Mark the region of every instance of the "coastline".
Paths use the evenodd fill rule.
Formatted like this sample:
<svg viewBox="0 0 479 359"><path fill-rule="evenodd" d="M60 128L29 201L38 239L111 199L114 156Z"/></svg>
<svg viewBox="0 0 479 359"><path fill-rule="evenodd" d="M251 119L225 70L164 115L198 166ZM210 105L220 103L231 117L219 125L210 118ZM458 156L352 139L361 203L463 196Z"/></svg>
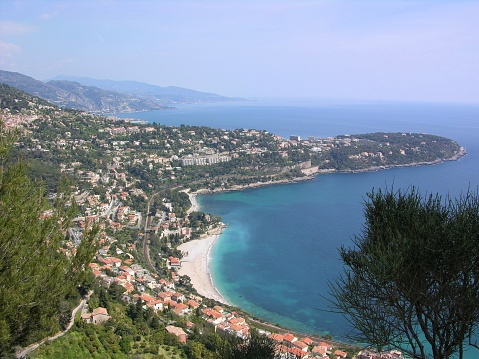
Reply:
<svg viewBox="0 0 479 359"><path fill-rule="evenodd" d="M427 162L413 162L405 164L374 166L358 169L339 170L337 169L321 169L317 166L314 166L300 170L304 176L287 179L264 181L266 182L257 182L244 185L234 185L230 187L224 187L212 189L200 189L192 193L187 192L190 198L192 205L187 212L188 214L194 211L199 211L200 208L196 199L196 195L214 193L245 190L245 189L261 187L271 185L288 184L312 180L314 180L318 174L342 173L358 173L373 172L397 168L414 167L421 166L436 165L451 161L457 161L459 160L467 155L467 150L462 146L457 153L450 157Z"/></svg>
<svg viewBox="0 0 479 359"><path fill-rule="evenodd" d="M189 214L193 212L199 211L200 207L197 201L196 197L196 193L190 193L188 189L187 191L184 191L188 194L191 205L191 207L187 210L187 214Z"/></svg>
<svg viewBox="0 0 479 359"><path fill-rule="evenodd" d="M181 266L179 270L179 275L188 275L194 288L197 290L200 295L216 300L224 304L229 304L215 286L213 282L209 266L210 264L211 251L222 232L222 227L217 227L212 230L198 239L182 243L178 248L181 252L186 254L181 260ZM201 210L197 199L197 195L202 194L234 191L271 185L284 184L300 182L314 179L318 174L339 173L337 172L348 173L370 172L400 167L408 167L439 164L448 161L456 161L468 154L462 146L459 152L451 158L431 162L413 163L402 165L397 165L374 167L358 170L347 170L343 171L333 170L322 170L317 167L312 167L302 170L304 177L299 177L274 181L260 182L253 183L246 185L236 185L229 188L218 188L213 190L207 189L200 189L191 193L189 189L185 190L189 197L192 206L187 210L187 214Z"/></svg>
<svg viewBox="0 0 479 359"><path fill-rule="evenodd" d="M181 260L181 266L178 272L181 275L187 275L191 280L192 285L197 291L201 295L208 298L213 299L221 303L229 305L229 304L214 285L209 267L212 249L221 234L221 230L217 231L202 238L182 243L178 248L181 252L186 254Z"/></svg>
<svg viewBox="0 0 479 359"><path fill-rule="evenodd" d="M190 277L192 286L196 289L199 294L207 298L213 299L223 304L230 305L215 286L212 278L210 269L211 251L222 232L222 227L216 227L197 239L183 243L178 248L184 255L181 261L181 266L179 270L179 275L186 275ZM207 189L203 188L191 193L189 189L183 191L188 194L191 206L187 211L188 214L196 211L200 211L200 206L197 199L198 195L203 194L234 191L239 191L244 189L261 187L271 185L294 183L315 179L316 175L332 173L348 173L371 172L401 167L410 167L440 164L449 161L456 161L467 155L465 148L461 147L459 151L453 156L449 158L430 162L411 163L403 165L395 165L375 167L371 167L359 170L347 170L343 171L333 170L321 170L316 166L304 169L301 171L305 176L281 180L253 183L246 185L237 185L226 188Z"/></svg>

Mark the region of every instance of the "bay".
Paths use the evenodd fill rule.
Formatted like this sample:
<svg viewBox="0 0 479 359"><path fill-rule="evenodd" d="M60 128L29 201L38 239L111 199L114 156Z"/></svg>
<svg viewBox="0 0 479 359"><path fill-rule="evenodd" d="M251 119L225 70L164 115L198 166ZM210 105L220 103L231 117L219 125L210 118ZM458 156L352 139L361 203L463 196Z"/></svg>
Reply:
<svg viewBox="0 0 479 359"><path fill-rule="evenodd" d="M313 181L199 196L199 202L203 211L221 216L228 226L214 248L210 265L215 285L229 302L265 320L305 333L330 334L341 340L350 329L347 322L339 315L328 312L327 283L339 274L342 268L337 249L342 245L351 245L351 238L361 232L363 221L363 205L367 194L374 188L406 189L415 186L423 193L438 193L445 195L457 196L469 189L477 190L479 183L479 105L464 104L390 103L314 101L310 100L262 100L247 103L182 106L173 111L157 111L123 115L175 126L186 124L230 129L241 128L264 129L284 137L291 135L326 137L349 133L388 132L418 132L444 136L455 140L467 149L468 155L458 161L431 166L400 168L368 173L318 175Z"/></svg>

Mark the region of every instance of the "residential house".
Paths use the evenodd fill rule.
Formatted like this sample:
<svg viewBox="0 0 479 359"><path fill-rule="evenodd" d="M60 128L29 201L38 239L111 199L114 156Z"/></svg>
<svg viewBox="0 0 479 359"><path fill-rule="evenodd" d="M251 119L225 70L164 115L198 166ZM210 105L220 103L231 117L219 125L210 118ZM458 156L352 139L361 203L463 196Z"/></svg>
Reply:
<svg viewBox="0 0 479 359"><path fill-rule="evenodd" d="M93 310L92 313L85 313L81 315L81 319L88 323L95 324L99 324L109 320L112 317L108 315L107 309L102 307L98 307Z"/></svg>
<svg viewBox="0 0 479 359"><path fill-rule="evenodd" d="M298 339L298 338L294 336L294 335L290 333L286 333L285 335L284 333L283 340L284 344L289 347L292 347L293 342L297 341Z"/></svg>
<svg viewBox="0 0 479 359"><path fill-rule="evenodd" d="M165 328L168 332L175 335L180 343L186 343L186 334L183 330L183 329L178 327L172 326L170 325Z"/></svg>

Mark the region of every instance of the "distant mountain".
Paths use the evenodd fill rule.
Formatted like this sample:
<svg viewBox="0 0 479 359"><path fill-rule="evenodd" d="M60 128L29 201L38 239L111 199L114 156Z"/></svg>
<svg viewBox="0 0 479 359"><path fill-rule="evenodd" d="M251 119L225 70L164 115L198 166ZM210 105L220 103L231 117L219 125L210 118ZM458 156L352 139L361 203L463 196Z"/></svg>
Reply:
<svg viewBox="0 0 479 359"><path fill-rule="evenodd" d="M37 80L19 73L0 70L0 83L4 83L11 86L30 94L36 96L40 97L50 102L57 104L61 103L62 99L66 99L69 95L72 96L68 92Z"/></svg>
<svg viewBox="0 0 479 359"><path fill-rule="evenodd" d="M0 70L0 83L4 83L30 94L44 99L58 106L72 108L85 111L103 113L113 113L152 110L165 108L165 106L149 99L119 93L112 91L103 90L95 87L82 85L82 84L69 81L50 81L48 84L19 73L4 71Z"/></svg>
<svg viewBox="0 0 479 359"><path fill-rule="evenodd" d="M26 109L30 109L34 108L37 109L41 106L52 106L50 103L43 99L24 92L14 87L8 85L4 83L0 83L0 110L8 109L11 114L16 114L21 112Z"/></svg>
<svg viewBox="0 0 479 359"><path fill-rule="evenodd" d="M138 96L125 94L113 91L101 89L97 87L84 85L77 82L69 81L49 81L47 84L59 89L66 91L74 96L73 101L69 99L65 106L95 112L110 113L131 112L166 108L166 106L152 100Z"/></svg>
<svg viewBox="0 0 479 359"><path fill-rule="evenodd" d="M117 81L104 79L103 80L84 77L62 76L58 76L50 80L61 80L74 81L89 86L94 86L106 90L114 91L126 94L145 97L159 101L164 104L185 103L198 103L229 102L244 101L243 99L235 98L231 98L212 93L201 92L189 89L173 86L163 87L135 81Z"/></svg>
<svg viewBox="0 0 479 359"><path fill-rule="evenodd" d="M0 83L4 83L30 94L37 96L59 106L73 108L85 111L101 113L114 113L153 110L171 108L172 105L180 103L204 103L237 101L239 99L233 99L214 94L205 93L177 87L168 87L164 88L133 81L98 80L82 78L59 77L46 83L19 73L0 70ZM72 79L84 81L73 81L67 79Z"/></svg>

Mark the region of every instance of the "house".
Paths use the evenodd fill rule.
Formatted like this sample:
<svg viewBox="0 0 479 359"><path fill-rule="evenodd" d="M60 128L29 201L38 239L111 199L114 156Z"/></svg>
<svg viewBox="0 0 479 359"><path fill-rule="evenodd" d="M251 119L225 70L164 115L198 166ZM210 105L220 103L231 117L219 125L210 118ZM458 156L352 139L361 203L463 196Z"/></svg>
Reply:
<svg viewBox="0 0 479 359"><path fill-rule="evenodd" d="M327 351L323 348L325 347L315 346L314 346L312 350L313 355L314 354L317 354L321 356L325 356L327 355Z"/></svg>
<svg viewBox="0 0 479 359"><path fill-rule="evenodd" d="M309 357L309 353L308 355L307 351L303 351L298 348L290 348L289 347L288 352L292 354L297 358L303 358L305 359Z"/></svg>
<svg viewBox="0 0 479 359"><path fill-rule="evenodd" d="M107 309L102 307L99 307L94 309L92 313L85 313L81 315L81 319L88 323L95 324L99 324L107 321L112 317L108 315Z"/></svg>
<svg viewBox="0 0 479 359"><path fill-rule="evenodd" d="M289 333L286 333L283 338L283 342L288 346L291 347L293 342L297 341L298 339L293 335Z"/></svg>
<svg viewBox="0 0 479 359"><path fill-rule="evenodd" d="M156 299L158 300L154 300L147 303L147 307L151 308L155 311L163 310L163 301L160 299Z"/></svg>
<svg viewBox="0 0 479 359"><path fill-rule="evenodd" d="M331 345L325 342L320 342L318 346L326 351L330 351L334 348Z"/></svg>
<svg viewBox="0 0 479 359"><path fill-rule="evenodd" d="M229 320L229 323L232 324L239 325L241 326L245 324L246 322L244 318L237 317L239 318L233 318Z"/></svg>
<svg viewBox="0 0 479 359"><path fill-rule="evenodd" d="M178 327L172 326L170 325L165 328L168 332L175 335L180 343L186 343L186 334L183 330L183 329Z"/></svg>
<svg viewBox="0 0 479 359"><path fill-rule="evenodd" d="M191 299L187 301L187 303L190 308L195 309L199 307L199 304L195 301Z"/></svg>
<svg viewBox="0 0 479 359"><path fill-rule="evenodd" d="M305 352L309 351L308 350L308 345L301 341L297 340L292 343L293 347L297 348Z"/></svg>
<svg viewBox="0 0 479 359"><path fill-rule="evenodd" d="M184 299L184 295L180 293L176 292L171 296L171 299L177 302L182 302Z"/></svg>
<svg viewBox="0 0 479 359"><path fill-rule="evenodd" d="M174 313L180 316L182 316L188 312L189 310L188 306L182 303L178 303L173 310Z"/></svg>
<svg viewBox="0 0 479 359"><path fill-rule="evenodd" d="M127 266L121 266L119 269L124 272L131 276L132 277L136 276L135 275L135 271L129 267Z"/></svg>
<svg viewBox="0 0 479 359"><path fill-rule="evenodd" d="M166 301L171 300L172 294L172 292L160 292L159 294L158 292L158 297L162 299L164 301Z"/></svg>
<svg viewBox="0 0 479 359"><path fill-rule="evenodd" d="M186 304L180 303L179 302L176 306L177 309L179 309L185 313L189 310L189 308Z"/></svg>
<svg viewBox="0 0 479 359"><path fill-rule="evenodd" d="M276 342L281 343L283 341L284 337L283 335L277 333L273 333L269 335L269 338L272 339Z"/></svg>
<svg viewBox="0 0 479 359"><path fill-rule="evenodd" d="M301 341L308 345L308 346L313 344L313 340L307 337L305 339L304 337Z"/></svg>
<svg viewBox="0 0 479 359"><path fill-rule="evenodd" d="M243 333L243 327L239 325L233 324L230 323L229 325L230 331L234 332L236 335L241 336Z"/></svg>
<svg viewBox="0 0 479 359"><path fill-rule="evenodd" d="M215 310L208 308L206 308L201 312L212 319L212 323L217 324L218 324L224 320L224 315Z"/></svg>
<svg viewBox="0 0 479 359"><path fill-rule="evenodd" d="M128 283L122 284L121 284L126 290L127 293L131 293L134 289L134 286L130 283L126 282Z"/></svg>
<svg viewBox="0 0 479 359"><path fill-rule="evenodd" d="M282 345L279 347L279 351L284 354L280 357L289 358L290 358L292 353L294 358L299 358L303 359L309 358L309 353L303 351L298 348L293 348L286 346Z"/></svg>
<svg viewBox="0 0 479 359"><path fill-rule="evenodd" d="M337 350L333 353L333 354L335 358L345 358L347 357L347 353L343 351Z"/></svg>
<svg viewBox="0 0 479 359"><path fill-rule="evenodd" d="M142 293L140 298L147 303L152 302L156 300L156 298L155 298L150 295L146 293Z"/></svg>
<svg viewBox="0 0 479 359"><path fill-rule="evenodd" d="M169 265L172 267L180 267L181 264L179 259L172 256L170 256L169 259Z"/></svg>

